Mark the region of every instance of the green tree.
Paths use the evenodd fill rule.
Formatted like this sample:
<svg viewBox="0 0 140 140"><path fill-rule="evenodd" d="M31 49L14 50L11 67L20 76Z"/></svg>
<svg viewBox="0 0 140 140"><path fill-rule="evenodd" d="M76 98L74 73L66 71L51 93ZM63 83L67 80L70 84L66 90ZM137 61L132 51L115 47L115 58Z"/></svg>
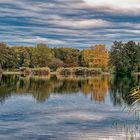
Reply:
<svg viewBox="0 0 140 140"><path fill-rule="evenodd" d="M4 64L7 62L8 58L7 54L8 56L8 48L6 44L4 43L0 43L0 64L3 69Z"/></svg>
<svg viewBox="0 0 140 140"><path fill-rule="evenodd" d="M114 67L115 72L120 73L131 73L133 70L134 72L139 71L140 67L140 45L135 43L136 42L130 41L129 42L124 44L125 43L115 41L110 52L110 63L111 67Z"/></svg>
<svg viewBox="0 0 140 140"><path fill-rule="evenodd" d="M136 42L130 41L128 43L124 44L125 48L124 46L125 61L126 59L128 63L127 64L126 63L127 67L128 72L130 72L134 71L135 72L139 70L140 66L140 45L135 43Z"/></svg>
<svg viewBox="0 0 140 140"><path fill-rule="evenodd" d="M121 42L117 42L116 40L113 44L113 45L110 52L110 63L111 67L113 67L116 72L121 72L126 71L125 68L124 61L123 57L124 58L123 50L124 44Z"/></svg>
<svg viewBox="0 0 140 140"><path fill-rule="evenodd" d="M79 66L80 62L79 61L80 51L78 49L70 48L55 48L53 49L54 53L54 54L56 58L61 60L62 62L63 60L64 66L65 67L75 67Z"/></svg>
<svg viewBox="0 0 140 140"><path fill-rule="evenodd" d="M20 67L31 67L32 66L32 62L31 61L32 55L33 47L29 47L19 46L16 46L12 47L12 50L15 52L16 56L17 65L18 69Z"/></svg>
<svg viewBox="0 0 140 140"><path fill-rule="evenodd" d="M0 67L2 67L4 69L11 68L15 68L16 64L16 60L15 53L11 48L12 47L8 47L5 43L0 43Z"/></svg>
<svg viewBox="0 0 140 140"><path fill-rule="evenodd" d="M44 44L39 44L34 48L33 53L32 61L34 66L35 67L45 67L50 65L52 61L52 60L54 57L54 56L51 49L46 45Z"/></svg>

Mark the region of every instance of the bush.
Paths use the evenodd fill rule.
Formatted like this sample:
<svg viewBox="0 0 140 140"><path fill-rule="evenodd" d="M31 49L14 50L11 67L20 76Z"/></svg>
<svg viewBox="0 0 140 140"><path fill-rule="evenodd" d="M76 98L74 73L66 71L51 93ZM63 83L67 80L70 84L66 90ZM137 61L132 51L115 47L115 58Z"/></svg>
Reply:
<svg viewBox="0 0 140 140"><path fill-rule="evenodd" d="M76 67L72 68L61 68L57 69L57 73L61 75L75 75L79 76L77 75L82 76L83 75L88 76L92 75L101 74L102 72L103 71L99 68L94 68L80 67Z"/></svg>
<svg viewBox="0 0 140 140"><path fill-rule="evenodd" d="M29 68L22 67L21 69L20 67L21 74L26 75L49 75L50 73L50 69L48 67L38 68L31 68L33 69Z"/></svg>
<svg viewBox="0 0 140 140"><path fill-rule="evenodd" d="M33 68L32 70L32 74L35 75L49 75L50 73L50 68L46 67L42 67L44 68Z"/></svg>

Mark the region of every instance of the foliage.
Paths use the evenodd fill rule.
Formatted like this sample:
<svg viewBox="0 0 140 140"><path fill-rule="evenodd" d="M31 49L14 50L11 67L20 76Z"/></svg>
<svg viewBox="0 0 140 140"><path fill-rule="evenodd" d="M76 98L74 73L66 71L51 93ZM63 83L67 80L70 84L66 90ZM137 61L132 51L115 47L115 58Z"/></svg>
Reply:
<svg viewBox="0 0 140 140"><path fill-rule="evenodd" d="M139 72L140 70L140 43L136 43L132 41L125 43L115 41L112 46L112 47L109 53L104 44L95 45L89 49L80 50L72 48L50 48L45 44L38 44L34 47L20 46L9 46L4 43L0 43L0 68L5 69L19 69L20 67L35 68L44 67L48 67L53 71L61 67L67 68L70 67L79 67L96 68L100 68L104 71L108 71L108 69L112 70L117 73L124 73Z"/></svg>
<svg viewBox="0 0 140 140"><path fill-rule="evenodd" d="M16 60L14 51L9 47L5 44L4 43L0 43L0 67L4 68L8 68L15 67L16 61L14 60Z"/></svg>
<svg viewBox="0 0 140 140"><path fill-rule="evenodd" d="M81 54L81 64L84 66L92 68L100 68L104 69L108 67L109 55L109 54L105 46L106 45L100 44L98 45L97 45L93 47L90 49L84 49Z"/></svg>
<svg viewBox="0 0 140 140"><path fill-rule="evenodd" d="M131 41L127 43L124 43L115 41L112 47L110 54L110 64L113 68L114 66L115 72L120 73L130 73L134 71L135 71L135 72L140 70L140 44L136 44L135 42Z"/></svg>
<svg viewBox="0 0 140 140"><path fill-rule="evenodd" d="M78 49L70 48L55 48L53 49L54 53L54 54L56 58L61 60L61 62L62 60L64 64L62 65L65 67L75 67L79 66L79 61L80 51Z"/></svg>
<svg viewBox="0 0 140 140"><path fill-rule="evenodd" d="M50 64L49 63L49 67L52 68L50 69L55 71L57 68L62 67L64 66L64 62L61 60L57 58L53 57Z"/></svg>
<svg viewBox="0 0 140 140"><path fill-rule="evenodd" d="M11 49L14 51L16 59L16 66L17 68L22 67L32 67L32 52L33 48L31 47L17 46L13 46Z"/></svg>
<svg viewBox="0 0 140 140"><path fill-rule="evenodd" d="M33 57L32 58L33 62L32 60L34 66L37 67L44 67L49 66L53 57L54 57L51 51L51 50L47 45L43 44L39 44L34 48L33 53Z"/></svg>

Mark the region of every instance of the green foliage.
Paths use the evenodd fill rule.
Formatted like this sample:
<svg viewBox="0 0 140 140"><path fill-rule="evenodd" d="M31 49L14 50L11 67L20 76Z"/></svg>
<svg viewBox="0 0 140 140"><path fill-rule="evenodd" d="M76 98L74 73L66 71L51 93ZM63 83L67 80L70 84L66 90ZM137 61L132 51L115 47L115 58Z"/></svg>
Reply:
<svg viewBox="0 0 140 140"><path fill-rule="evenodd" d="M64 64L62 65L65 67L75 67L79 66L80 62L79 61L80 51L78 49L70 48L55 48L53 49L54 53L54 54L56 58L61 60L61 62L62 60Z"/></svg>
<svg viewBox="0 0 140 140"><path fill-rule="evenodd" d="M6 45L7 44L1 43L0 44L0 63L2 67L7 61L7 56L5 56L9 53L7 53L8 49Z"/></svg>
<svg viewBox="0 0 140 140"><path fill-rule="evenodd" d="M11 48L15 53L16 61L16 66L17 68L22 67L31 67L32 65L31 59L32 57L32 52L33 48L31 47L17 46L15 46Z"/></svg>
<svg viewBox="0 0 140 140"><path fill-rule="evenodd" d="M32 61L34 66L35 67L45 67L50 65L52 61L52 60L54 57L51 50L47 45L43 44L39 44L34 48L33 53Z"/></svg>
<svg viewBox="0 0 140 140"><path fill-rule="evenodd" d="M16 63L15 52L9 47L5 44L4 43L0 43L0 67L5 68L15 68Z"/></svg>
<svg viewBox="0 0 140 140"><path fill-rule="evenodd" d="M136 42L131 41L127 43L124 43L115 41L112 47L110 54L110 64L113 68L114 66L115 72L120 73L128 73L135 72L140 70L140 45L135 43Z"/></svg>

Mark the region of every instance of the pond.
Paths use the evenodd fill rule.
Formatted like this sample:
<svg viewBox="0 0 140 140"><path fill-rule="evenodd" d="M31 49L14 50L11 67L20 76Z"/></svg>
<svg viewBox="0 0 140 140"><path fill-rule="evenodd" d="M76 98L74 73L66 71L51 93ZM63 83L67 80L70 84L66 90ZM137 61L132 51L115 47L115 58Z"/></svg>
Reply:
<svg viewBox="0 0 140 140"><path fill-rule="evenodd" d="M129 92L132 88L140 84L140 77L138 76L129 77L127 76L122 77L116 76L107 76L83 77L55 77L57 76L49 77L24 77L17 75L1 75L0 78L0 140L69 140L132 140L140 140L140 111L139 113L140 104L138 103L133 104L133 100L128 98Z"/></svg>

